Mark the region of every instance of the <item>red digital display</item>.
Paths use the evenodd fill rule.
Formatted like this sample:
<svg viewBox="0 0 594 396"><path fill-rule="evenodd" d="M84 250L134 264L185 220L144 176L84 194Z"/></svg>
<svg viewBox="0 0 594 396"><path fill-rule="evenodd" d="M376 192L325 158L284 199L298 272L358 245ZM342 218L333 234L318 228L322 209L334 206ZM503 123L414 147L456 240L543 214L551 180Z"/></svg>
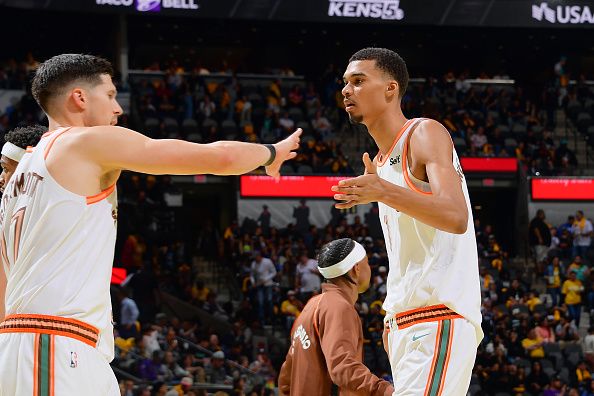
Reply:
<svg viewBox="0 0 594 396"><path fill-rule="evenodd" d="M594 200L594 178L536 178L531 180L531 188L532 200L546 200L569 201Z"/></svg>
<svg viewBox="0 0 594 396"><path fill-rule="evenodd" d="M498 172L502 172L511 173L516 172L518 168L517 159L513 158L486 158L464 157L459 159L464 172L468 173L481 172L485 173Z"/></svg>
<svg viewBox="0 0 594 396"><path fill-rule="evenodd" d="M118 268L114 267L112 270L111 284L114 284L119 285L125 280L127 276L127 273L126 269L122 268Z"/></svg>
<svg viewBox="0 0 594 396"><path fill-rule="evenodd" d="M278 182L268 176L240 176L240 193L242 197L265 197L288 198L332 198L334 194L331 190L332 186L337 184L340 180L347 179L347 176L282 176Z"/></svg>

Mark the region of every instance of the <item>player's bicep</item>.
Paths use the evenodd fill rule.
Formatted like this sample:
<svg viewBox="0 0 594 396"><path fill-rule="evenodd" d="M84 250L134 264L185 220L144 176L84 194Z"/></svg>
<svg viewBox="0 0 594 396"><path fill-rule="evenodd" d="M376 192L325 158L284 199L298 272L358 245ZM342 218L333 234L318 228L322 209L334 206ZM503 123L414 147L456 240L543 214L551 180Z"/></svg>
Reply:
<svg viewBox="0 0 594 396"><path fill-rule="evenodd" d="M421 163L425 164L425 168L432 193L436 196L442 196L454 199L457 203L464 204L464 196L462 190L462 181L463 175L461 169L457 169L454 165L454 151L453 143L447 130L442 125L435 121L430 120L424 122L419 126L419 130L414 133L411 139L412 148L414 154Z"/></svg>

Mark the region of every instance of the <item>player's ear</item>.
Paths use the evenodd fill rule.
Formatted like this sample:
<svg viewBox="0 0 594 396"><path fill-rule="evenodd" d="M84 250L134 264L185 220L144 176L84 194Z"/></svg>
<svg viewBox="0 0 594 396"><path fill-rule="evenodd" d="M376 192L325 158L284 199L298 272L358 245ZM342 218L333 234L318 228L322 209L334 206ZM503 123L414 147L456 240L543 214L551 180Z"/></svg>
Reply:
<svg viewBox="0 0 594 396"><path fill-rule="evenodd" d="M87 99L86 94L83 89L79 88L74 88L70 93L70 97L77 108L81 109L81 110L86 108L88 103Z"/></svg>
<svg viewBox="0 0 594 396"><path fill-rule="evenodd" d="M386 96L389 100L393 100L394 98L398 98L399 92L399 86L396 80L389 80L386 86Z"/></svg>
<svg viewBox="0 0 594 396"><path fill-rule="evenodd" d="M358 264L355 264L352 270L354 275L355 275L355 279L357 279L361 271L361 267L360 263L356 263Z"/></svg>

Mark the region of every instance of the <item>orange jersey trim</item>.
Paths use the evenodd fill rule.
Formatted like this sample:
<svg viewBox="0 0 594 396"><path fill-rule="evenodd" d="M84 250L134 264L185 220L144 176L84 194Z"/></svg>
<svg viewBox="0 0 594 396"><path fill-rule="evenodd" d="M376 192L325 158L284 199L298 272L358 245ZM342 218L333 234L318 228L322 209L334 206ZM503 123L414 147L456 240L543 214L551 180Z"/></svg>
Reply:
<svg viewBox="0 0 594 396"><path fill-rule="evenodd" d="M407 159L408 151L409 141L406 141L403 148L402 161L402 172L406 183L410 189L418 193L425 195L432 195L432 192L427 192L420 189L411 181L408 171Z"/></svg>
<svg viewBox="0 0 594 396"><path fill-rule="evenodd" d="M99 335L98 329L84 322L73 319L61 317L45 315L29 315L18 314L16 315L8 315L0 325L0 333L30 333L56 335L72 338L85 343L91 347L95 347L98 341Z"/></svg>
<svg viewBox="0 0 594 396"><path fill-rule="evenodd" d="M44 160L48 158L47 157L51 149L58 137L60 137L63 133L67 132L70 128L70 127L59 131L52 139L49 143L45 149L44 156Z"/></svg>
<svg viewBox="0 0 594 396"><path fill-rule="evenodd" d="M55 383L54 376L55 344L55 336L53 335L51 336L50 337L50 369L49 384L49 388L50 396L54 396L54 391Z"/></svg>
<svg viewBox="0 0 594 396"><path fill-rule="evenodd" d="M434 354L432 362L431 367L427 381L424 394L426 396L429 390L430 386L431 380L434 374L436 366L438 354L439 354L439 343L442 330L442 326L443 322L440 321L437 328L435 344L434 350Z"/></svg>
<svg viewBox="0 0 594 396"><path fill-rule="evenodd" d="M447 349L446 352L446 359L443 370L442 378L440 384L439 390L437 396L441 395L444 389L445 377L446 379L447 371L451 355L452 341L453 343L454 333L454 325L455 321L451 319L450 324L450 331Z"/></svg>
<svg viewBox="0 0 594 396"><path fill-rule="evenodd" d="M379 167L383 166L389 157L391 152L392 152L400 139L406 130L415 119L414 118L412 119L408 119L403 126L396 136L396 137L392 145L388 151L385 155L381 152L376 156L377 160L377 166Z"/></svg>
<svg viewBox="0 0 594 396"><path fill-rule="evenodd" d="M87 205L90 205L98 202L106 198L110 195L112 194L116 187L115 183L109 187L101 192L95 195L86 197L86 201Z"/></svg>
<svg viewBox="0 0 594 396"><path fill-rule="evenodd" d="M37 395L38 393L38 369L39 347L39 342L40 334L36 334L34 340L34 361L33 374L34 378L33 383L33 395Z"/></svg>
<svg viewBox="0 0 594 396"><path fill-rule="evenodd" d="M435 305L406 311L396 315L395 319L398 329L404 329L419 323L423 323L437 321L441 321L449 319L463 318L463 317L444 305Z"/></svg>

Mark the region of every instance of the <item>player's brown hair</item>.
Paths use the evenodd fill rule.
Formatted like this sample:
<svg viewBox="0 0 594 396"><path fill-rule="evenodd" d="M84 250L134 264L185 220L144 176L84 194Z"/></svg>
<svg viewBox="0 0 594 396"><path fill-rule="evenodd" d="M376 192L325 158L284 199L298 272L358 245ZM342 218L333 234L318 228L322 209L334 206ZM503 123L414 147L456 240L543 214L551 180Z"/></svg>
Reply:
<svg viewBox="0 0 594 396"><path fill-rule="evenodd" d="M61 95L67 87L72 83L82 81L95 86L101 82L100 76L105 74L111 76L114 74L112 66L110 62L97 56L81 54L62 54L53 57L47 60L40 65L36 71L32 83L32 93L37 102L47 114L48 109L48 105L54 97Z"/></svg>

